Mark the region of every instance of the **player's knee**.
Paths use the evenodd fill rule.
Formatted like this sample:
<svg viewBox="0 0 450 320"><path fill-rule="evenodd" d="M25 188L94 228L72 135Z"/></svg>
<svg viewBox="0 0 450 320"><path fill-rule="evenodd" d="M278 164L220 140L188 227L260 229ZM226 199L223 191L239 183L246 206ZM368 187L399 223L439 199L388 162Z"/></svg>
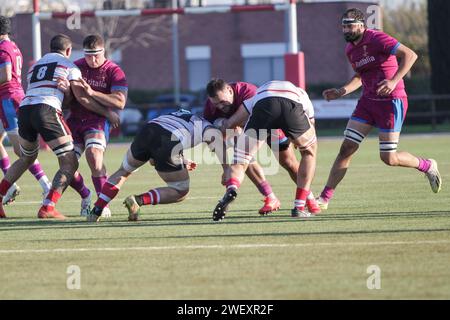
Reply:
<svg viewBox="0 0 450 320"><path fill-rule="evenodd" d="M286 157L280 156L280 165L285 169L290 171L293 170L297 170L299 164L296 158L294 159L290 157Z"/></svg>
<svg viewBox="0 0 450 320"><path fill-rule="evenodd" d="M397 166L399 165L399 161L396 152L380 152L380 157L381 159L386 165L391 166Z"/></svg>
<svg viewBox="0 0 450 320"><path fill-rule="evenodd" d="M39 150L39 145L33 148L25 148L21 146L19 146L19 150L20 150L19 154L20 158L28 164L31 165L37 158Z"/></svg>
<svg viewBox="0 0 450 320"><path fill-rule="evenodd" d="M59 158L60 168L61 170L73 175L75 173L79 166L79 164L78 160L74 151L67 153L64 155L57 158Z"/></svg>
<svg viewBox="0 0 450 320"><path fill-rule="evenodd" d="M102 171L103 167L103 151L99 149L91 148L87 149L86 150L86 159L92 171Z"/></svg>
<svg viewBox="0 0 450 320"><path fill-rule="evenodd" d="M176 191L178 196L177 201L181 201L185 199L189 192L190 182L189 178L185 180L171 182L167 182L167 186L172 189Z"/></svg>

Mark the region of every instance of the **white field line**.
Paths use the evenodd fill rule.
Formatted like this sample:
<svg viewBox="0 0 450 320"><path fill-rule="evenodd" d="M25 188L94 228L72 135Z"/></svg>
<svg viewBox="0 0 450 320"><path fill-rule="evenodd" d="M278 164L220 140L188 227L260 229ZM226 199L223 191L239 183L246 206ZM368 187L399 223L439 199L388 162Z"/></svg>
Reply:
<svg viewBox="0 0 450 320"><path fill-rule="evenodd" d="M377 246L418 245L450 244L450 240L424 240L422 241L396 241L352 242L327 242L305 243L266 244L246 244L224 245L199 245L177 246L159 246L137 247L112 247L90 248L66 248L44 249L22 249L0 250L0 254L36 253L61 253L84 252L106 252L129 251L151 251L186 250L211 249L248 249L271 248L291 248L314 247L321 247L364 246Z"/></svg>

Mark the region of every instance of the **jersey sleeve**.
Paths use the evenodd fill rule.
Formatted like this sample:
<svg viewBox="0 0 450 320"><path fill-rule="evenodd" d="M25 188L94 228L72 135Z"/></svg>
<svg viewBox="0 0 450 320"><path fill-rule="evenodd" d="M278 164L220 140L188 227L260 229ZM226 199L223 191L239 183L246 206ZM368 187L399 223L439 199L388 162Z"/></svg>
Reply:
<svg viewBox="0 0 450 320"><path fill-rule="evenodd" d="M242 101L248 100L249 99L256 95L257 90L256 86L253 85L248 83L246 83L242 86L240 94Z"/></svg>
<svg viewBox="0 0 450 320"><path fill-rule="evenodd" d="M69 71L67 79L70 81L74 80L78 80L82 78L81 72L78 68L74 66L74 67L69 68Z"/></svg>
<svg viewBox="0 0 450 320"><path fill-rule="evenodd" d="M399 46L400 46L400 42L396 39L383 32L379 32L374 36L373 40L381 52L387 55L395 55Z"/></svg>
<svg viewBox="0 0 450 320"><path fill-rule="evenodd" d="M111 91L126 91L128 90L128 86L125 74L123 71L120 67L116 67L112 72L111 79Z"/></svg>
<svg viewBox="0 0 450 320"><path fill-rule="evenodd" d="M4 51L1 50L0 53L0 68L4 68L7 64L11 65L12 62L11 59L10 55Z"/></svg>

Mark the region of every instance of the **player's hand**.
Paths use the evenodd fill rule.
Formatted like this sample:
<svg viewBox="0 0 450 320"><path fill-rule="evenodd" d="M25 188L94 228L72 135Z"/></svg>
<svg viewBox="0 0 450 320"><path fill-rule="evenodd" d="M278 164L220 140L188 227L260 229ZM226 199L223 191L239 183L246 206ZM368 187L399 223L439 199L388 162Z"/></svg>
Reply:
<svg viewBox="0 0 450 320"><path fill-rule="evenodd" d="M382 81L381 81L377 84L378 86L376 93L380 96L389 96L394 90L397 84L398 83L392 80L384 80Z"/></svg>
<svg viewBox="0 0 450 320"><path fill-rule="evenodd" d="M345 94L345 90L341 88L342 89L331 88L333 89L330 89L324 90L322 94L325 100L326 99L328 101L335 100L340 98Z"/></svg>
<svg viewBox="0 0 450 320"><path fill-rule="evenodd" d="M193 161L189 159L185 158L183 158L183 162L185 166L188 171L192 171L196 169L197 165L198 164Z"/></svg>
<svg viewBox="0 0 450 320"><path fill-rule="evenodd" d="M109 110L108 113L107 118L111 125L112 129L118 128L120 124L120 117L116 112Z"/></svg>
<svg viewBox="0 0 450 320"><path fill-rule="evenodd" d="M94 95L94 91L88 83L82 78L80 78L80 82L86 92L89 96L93 96Z"/></svg>
<svg viewBox="0 0 450 320"><path fill-rule="evenodd" d="M70 91L70 83L67 79L67 78L62 77L58 77L57 80L57 88L63 92L64 93L69 93Z"/></svg>

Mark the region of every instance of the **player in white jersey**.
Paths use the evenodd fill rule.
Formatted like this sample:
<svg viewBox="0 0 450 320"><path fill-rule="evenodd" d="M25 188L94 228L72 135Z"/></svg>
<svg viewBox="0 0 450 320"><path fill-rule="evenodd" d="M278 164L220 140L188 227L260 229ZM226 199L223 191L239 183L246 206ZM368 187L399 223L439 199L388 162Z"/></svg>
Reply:
<svg viewBox="0 0 450 320"><path fill-rule="evenodd" d="M184 149L192 148L205 141L212 151L214 149L224 167L227 162L223 159L224 155L221 151L225 151L221 132L208 121L185 110L180 110L168 115L161 116L150 121L139 131L127 152L119 169L109 177L107 182L103 185L100 195L88 217L88 221L98 221L103 210L118 193L121 187L132 173L147 162L153 165L161 178L167 183L167 187L154 188L142 194L129 196L125 199L124 204L128 210L130 222L137 220L141 206L174 203L184 200L188 193L190 183L188 170L184 164L183 153Z"/></svg>
<svg viewBox="0 0 450 320"><path fill-rule="evenodd" d="M228 205L236 198L238 189L244 178L244 174L249 162L266 140L269 130L281 129L300 150L301 159L297 177L297 187L295 203L292 213L292 217L306 216L310 215L305 210L306 199L310 191L310 187L314 176L316 161L317 141L314 127L305 111L313 111L312 105L306 92L287 81L270 81L258 88L255 96L243 102L244 108L239 109L235 114L236 124L245 122L244 135L240 136L235 147L235 158L226 182L227 190L224 196L216 207L213 213L213 220L218 221L224 218Z"/></svg>
<svg viewBox="0 0 450 320"><path fill-rule="evenodd" d="M4 196L11 184L18 180L21 176L36 159L39 151L38 133L58 157L59 168L53 180L51 188L38 213L38 218L55 218L62 219L66 218L55 209L55 205L70 182L79 165L74 150L73 141L69 130L62 116L62 104L66 93L58 88L58 79L66 79L70 81L70 85L78 99L77 92L81 91L79 83L81 76L80 71L69 59L72 49L72 43L68 36L60 34L52 38L50 44L51 52L45 55L33 65L27 75L28 87L26 94L20 105L18 115L19 137L21 156L11 167L0 184L0 199ZM0 213L3 209L0 204Z"/></svg>

